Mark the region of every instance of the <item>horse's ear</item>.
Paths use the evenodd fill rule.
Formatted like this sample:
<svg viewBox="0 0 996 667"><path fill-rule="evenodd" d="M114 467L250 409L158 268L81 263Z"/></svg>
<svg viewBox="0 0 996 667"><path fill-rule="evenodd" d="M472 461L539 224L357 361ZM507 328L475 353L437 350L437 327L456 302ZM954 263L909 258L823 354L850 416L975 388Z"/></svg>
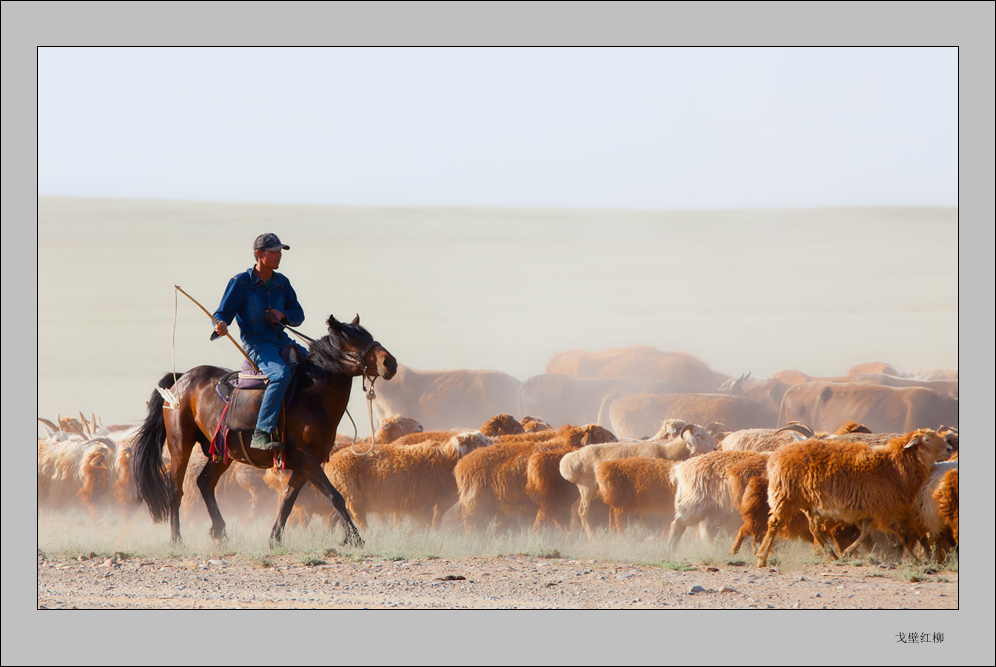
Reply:
<svg viewBox="0 0 996 667"><path fill-rule="evenodd" d="M351 325L359 325L360 321L359 315L357 313L354 319L351 323Z"/></svg>
<svg viewBox="0 0 996 667"><path fill-rule="evenodd" d="M330 315L327 322L328 329L330 333L335 333L339 332L341 328L341 324L334 318L334 315Z"/></svg>

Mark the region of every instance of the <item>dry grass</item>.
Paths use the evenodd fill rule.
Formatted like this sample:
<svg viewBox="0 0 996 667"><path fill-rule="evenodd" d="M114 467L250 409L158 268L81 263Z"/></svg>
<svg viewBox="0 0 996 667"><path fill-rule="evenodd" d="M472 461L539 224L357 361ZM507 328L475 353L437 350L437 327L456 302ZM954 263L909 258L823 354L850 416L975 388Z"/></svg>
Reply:
<svg viewBox="0 0 996 667"><path fill-rule="evenodd" d="M566 534L553 527L533 533L529 527L500 528L493 524L479 533L466 534L459 522L448 521L439 529L421 529L403 520L399 526L373 521L363 536L365 543L361 548L342 546L343 532L338 528L329 533L323 520L312 520L305 526L289 526L280 545L269 544L270 519L263 519L243 525L241 521L229 520L227 539L219 544L208 536L208 523L190 522L181 526L184 540L176 545L169 540L169 525L153 524L146 512L135 512L127 522L117 513L107 513L97 522L90 522L83 513L43 514L39 517L38 551L50 557L76 558L81 555L126 558L215 558L238 555L254 559L264 567L273 556L290 556L299 562L314 563L335 556L356 560L389 560L484 558L518 554L541 558L557 558L655 565L669 570L711 566L753 566L755 561L748 545L735 556L727 555L734 538L723 532L715 542L704 542L689 534L674 553L668 553L659 531L632 524L621 537L614 531L599 529L590 541L581 530ZM915 581L958 570L957 555L951 555L944 563L930 562L913 564L889 559L879 554L862 555L832 564L813 554L811 545L800 542L778 543L769 564L783 571L801 570L808 565L873 565L883 563L897 575Z"/></svg>

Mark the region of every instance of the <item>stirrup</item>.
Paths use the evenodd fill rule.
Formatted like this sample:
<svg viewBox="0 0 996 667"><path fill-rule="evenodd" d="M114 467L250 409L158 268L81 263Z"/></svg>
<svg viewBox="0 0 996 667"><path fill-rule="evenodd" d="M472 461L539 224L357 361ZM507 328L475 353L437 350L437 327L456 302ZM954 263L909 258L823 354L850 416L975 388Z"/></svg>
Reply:
<svg viewBox="0 0 996 667"><path fill-rule="evenodd" d="M264 451L280 450L284 449L284 444L273 439L272 435L268 433L264 433L263 435L257 436L253 435L250 445L250 449L254 449Z"/></svg>

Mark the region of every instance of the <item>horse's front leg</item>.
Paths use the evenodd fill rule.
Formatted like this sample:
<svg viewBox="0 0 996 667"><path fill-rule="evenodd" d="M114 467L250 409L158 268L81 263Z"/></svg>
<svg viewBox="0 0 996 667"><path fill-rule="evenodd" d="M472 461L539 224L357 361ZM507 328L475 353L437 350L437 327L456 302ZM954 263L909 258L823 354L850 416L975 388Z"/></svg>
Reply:
<svg viewBox="0 0 996 667"><path fill-rule="evenodd" d="M296 469L291 472L278 504L277 518L271 532L271 543L280 543L282 533L297 497L304 485L308 480L305 474L300 469Z"/></svg>
<svg viewBox="0 0 996 667"><path fill-rule="evenodd" d="M326 498L330 501L343 522L346 534L342 545L363 546L363 541L349 514L345 500L338 490L332 485L321 465L309 455L303 454L298 459L296 469L302 472Z"/></svg>
<svg viewBox="0 0 996 667"><path fill-rule="evenodd" d="M212 521L210 535L219 542L225 538L225 529L226 525L219 508L215 494L215 489L222 474L226 472L232 463L219 463L208 460L197 479L197 483Z"/></svg>

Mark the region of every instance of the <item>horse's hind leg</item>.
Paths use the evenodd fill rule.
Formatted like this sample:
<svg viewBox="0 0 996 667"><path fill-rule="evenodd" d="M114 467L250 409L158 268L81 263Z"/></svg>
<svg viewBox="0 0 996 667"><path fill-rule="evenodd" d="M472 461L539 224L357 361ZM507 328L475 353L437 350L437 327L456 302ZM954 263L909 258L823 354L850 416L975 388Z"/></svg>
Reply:
<svg viewBox="0 0 996 667"><path fill-rule="evenodd" d="M215 489L222 474L227 471L231 463L219 463L208 460L197 479L197 483L212 521L210 536L219 541L225 538L225 522L220 512L215 493Z"/></svg>
<svg viewBox="0 0 996 667"><path fill-rule="evenodd" d="M183 482L189 460L195 441L197 427L192 418L189 414L179 415L177 410L165 410L166 416L166 426L167 444L170 454L171 477L174 488L169 510L171 533L171 539L175 542L180 542L180 507L183 495Z"/></svg>

